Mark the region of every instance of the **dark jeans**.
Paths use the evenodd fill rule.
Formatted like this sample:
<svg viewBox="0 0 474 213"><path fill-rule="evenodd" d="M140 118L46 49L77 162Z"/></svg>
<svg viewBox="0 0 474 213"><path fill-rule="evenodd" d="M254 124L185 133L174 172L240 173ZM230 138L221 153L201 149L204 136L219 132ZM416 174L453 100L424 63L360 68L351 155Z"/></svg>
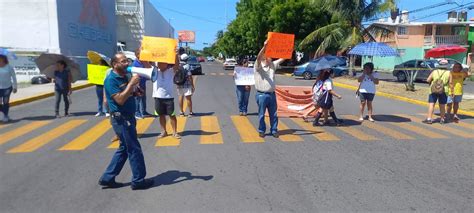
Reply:
<svg viewBox="0 0 474 213"><path fill-rule="evenodd" d="M248 105L249 101L250 91L247 91L245 88L245 86L239 86L241 85L237 86L236 91L238 103L239 108L239 112L247 113Z"/></svg>
<svg viewBox="0 0 474 213"><path fill-rule="evenodd" d="M146 91L145 93L144 91L143 96L137 96L135 97L136 103L136 109L135 116L139 117L143 117L147 112L146 111Z"/></svg>
<svg viewBox="0 0 474 213"><path fill-rule="evenodd" d="M273 134L278 132L277 130L278 124L277 109L277 105L276 96L274 92L270 93L264 93L257 91L256 96L256 101L258 105L258 113L259 123L258 132L263 133L265 133L266 129L265 118L265 112L268 108L268 112L270 119L270 132Z"/></svg>
<svg viewBox="0 0 474 213"><path fill-rule="evenodd" d="M1 107L0 108L4 115L4 116L8 116L9 110L9 102L10 96L12 92L12 87L11 87L4 89L0 89L0 98L3 100L0 103Z"/></svg>
<svg viewBox="0 0 474 213"><path fill-rule="evenodd" d="M65 112L67 115L69 108L68 91L69 90L55 90L55 101L56 99L55 106L55 112L56 114L59 113L59 107L61 99L61 97L63 97L65 106Z"/></svg>
<svg viewBox="0 0 474 213"><path fill-rule="evenodd" d="M98 112L101 113L105 113L106 111L104 107L103 106L104 99L103 98L104 86L100 85L96 85L96 93L98 100Z"/></svg>
<svg viewBox="0 0 474 213"><path fill-rule="evenodd" d="M143 183L144 179L146 175L146 171L143 153L137 137L136 124L136 120L132 114L127 116L111 116L111 123L114 131L119 138L120 143L119 147L113 156L111 162L102 176L100 180L107 182L114 181L116 176L120 173L128 157L131 168L132 174L132 179L131 184L135 185Z"/></svg>

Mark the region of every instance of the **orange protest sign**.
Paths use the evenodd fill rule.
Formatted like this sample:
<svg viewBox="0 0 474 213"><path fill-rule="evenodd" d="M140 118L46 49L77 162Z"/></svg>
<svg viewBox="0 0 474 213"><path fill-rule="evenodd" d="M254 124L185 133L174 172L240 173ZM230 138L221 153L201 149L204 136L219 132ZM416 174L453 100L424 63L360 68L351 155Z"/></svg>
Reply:
<svg viewBox="0 0 474 213"><path fill-rule="evenodd" d="M176 54L177 40L168 38L156 37L144 36L142 42L141 47L142 49L139 57L141 61L161 62L163 63L174 64L176 59Z"/></svg>
<svg viewBox="0 0 474 213"><path fill-rule="evenodd" d="M273 32L269 32L268 35L268 41L265 53L265 56L271 58L278 58L291 59L294 46L294 41L295 35L291 34L277 33Z"/></svg>

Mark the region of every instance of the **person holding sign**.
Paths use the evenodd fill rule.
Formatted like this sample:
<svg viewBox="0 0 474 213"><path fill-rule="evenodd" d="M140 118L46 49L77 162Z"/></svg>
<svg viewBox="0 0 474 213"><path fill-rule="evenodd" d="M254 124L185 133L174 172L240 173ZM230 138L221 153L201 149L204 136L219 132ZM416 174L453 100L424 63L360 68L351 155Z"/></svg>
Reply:
<svg viewBox="0 0 474 213"><path fill-rule="evenodd" d="M245 72L246 70L244 69L251 69L252 73L253 73L253 69L249 68L247 68L248 66L248 60L244 59L241 66L234 70L233 77L234 75L234 80L236 80L236 91L238 103L239 113L240 116L247 116L247 112L250 93L251 89L250 85L253 85L250 83L241 83L237 81L240 79L244 79L251 72ZM252 76L251 75L253 81L253 75Z"/></svg>
<svg viewBox="0 0 474 213"><path fill-rule="evenodd" d="M266 40L263 47L258 54L254 69L255 73L254 75L255 81L256 97L256 101L258 106L259 122L258 132L260 137L265 137L266 126L265 121L265 112L268 108L268 112L270 119L270 131L274 138L278 138L279 136L277 128L278 127L277 108L277 104L275 92L276 85L274 79L276 67L280 65L285 59L281 58L275 61L270 58L265 56L265 52L267 48L268 40Z"/></svg>

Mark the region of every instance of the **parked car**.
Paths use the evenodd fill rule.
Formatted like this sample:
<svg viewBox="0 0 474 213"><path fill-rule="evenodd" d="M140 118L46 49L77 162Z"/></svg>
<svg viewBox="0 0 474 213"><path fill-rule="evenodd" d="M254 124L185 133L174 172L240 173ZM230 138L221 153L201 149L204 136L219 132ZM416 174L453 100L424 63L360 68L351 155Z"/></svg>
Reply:
<svg viewBox="0 0 474 213"><path fill-rule="evenodd" d="M210 56L208 58L207 56L207 61L210 62L214 62L215 61L214 57Z"/></svg>
<svg viewBox="0 0 474 213"><path fill-rule="evenodd" d="M426 81L426 80L429 76L433 70L435 70L438 65L439 67L438 61L436 60L411 60L395 66L392 74L397 78L397 81L402 82L407 81L407 77L405 71L409 69L418 69L418 72L416 77L415 80L422 81Z"/></svg>
<svg viewBox="0 0 474 213"><path fill-rule="evenodd" d="M224 63L223 64L225 70L230 69L234 69L237 64L236 60L234 59L226 59Z"/></svg>
<svg viewBox="0 0 474 213"><path fill-rule="evenodd" d="M316 70L308 68L310 64L313 64L318 62L316 60L312 60L310 61L298 66L295 66L293 74L295 76L300 76L304 78L305 80L309 80L318 76L320 72L320 70ZM332 72L331 76L334 77L342 76L350 74L349 73L349 69L346 64L345 60L341 60L345 62L338 65L333 68L332 67Z"/></svg>
<svg viewBox="0 0 474 213"><path fill-rule="evenodd" d="M202 69L201 65L198 60L197 57L193 56L192 56L188 59L187 63L190 67L190 70L193 75L202 75Z"/></svg>
<svg viewBox="0 0 474 213"><path fill-rule="evenodd" d="M461 63L454 59L446 58L446 59L448 62L450 70L454 64L459 63L462 65L463 69L464 70L468 70L469 68L469 66L465 64ZM441 59L436 59L438 62L444 59L439 58Z"/></svg>
<svg viewBox="0 0 474 213"><path fill-rule="evenodd" d="M204 57L201 56L197 58L198 62L205 62L206 61Z"/></svg>
<svg viewBox="0 0 474 213"><path fill-rule="evenodd" d="M44 84L52 82L50 81L52 80L48 78L44 75L40 75L32 77L31 82L33 84Z"/></svg>

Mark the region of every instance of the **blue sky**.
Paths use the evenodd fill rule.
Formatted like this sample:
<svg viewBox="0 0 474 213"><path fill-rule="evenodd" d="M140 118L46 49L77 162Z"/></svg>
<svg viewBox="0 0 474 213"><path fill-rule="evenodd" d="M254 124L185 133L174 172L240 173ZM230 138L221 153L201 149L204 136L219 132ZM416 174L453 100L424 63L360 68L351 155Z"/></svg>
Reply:
<svg viewBox="0 0 474 213"><path fill-rule="evenodd" d="M207 45L202 43L212 43L215 39L216 31L225 29L227 19L227 23L234 19L236 15L235 6L238 0L150 0L161 14L167 19L171 19L171 23L176 31L181 30L192 30L196 32L196 44L190 45L196 49L201 49ZM411 14L410 19L420 19L418 21L444 21L448 18L446 13L422 19L420 18L451 9L457 6L453 4L439 7ZM398 0L399 9L409 11L440 3L446 2L446 0ZM474 0L457 0L456 3L462 4L474 2ZM468 15L468 19L474 17L474 10L470 10Z"/></svg>

